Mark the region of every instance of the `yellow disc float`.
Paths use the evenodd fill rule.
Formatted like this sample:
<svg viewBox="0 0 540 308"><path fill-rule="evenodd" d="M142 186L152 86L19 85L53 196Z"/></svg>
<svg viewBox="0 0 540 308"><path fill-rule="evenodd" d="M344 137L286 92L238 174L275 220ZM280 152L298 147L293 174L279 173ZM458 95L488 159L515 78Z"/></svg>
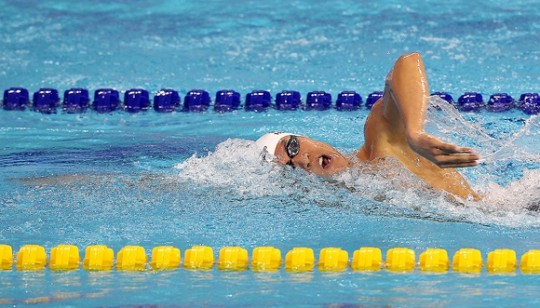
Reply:
<svg viewBox="0 0 540 308"><path fill-rule="evenodd" d="M44 247L37 245L25 245L20 248L17 254L16 266L18 270L41 270L45 268L47 260L46 253Z"/></svg>
<svg viewBox="0 0 540 308"><path fill-rule="evenodd" d="M220 251L219 255L218 264L218 269L223 270L238 270L236 271L245 270L248 268L248 253L246 249L239 247L223 247Z"/></svg>
<svg viewBox="0 0 540 308"><path fill-rule="evenodd" d="M185 251L184 264L184 268L191 269L208 270L212 268L214 264L214 257L212 248L208 246L203 246L197 245Z"/></svg>
<svg viewBox="0 0 540 308"><path fill-rule="evenodd" d="M420 254L420 259L419 266L422 271L429 272L447 272L449 268L449 259L447 251L443 249L429 248Z"/></svg>
<svg viewBox="0 0 540 308"><path fill-rule="evenodd" d="M320 271L343 271L347 269L348 263L348 252L340 248L328 247L330 248L324 248L320 251L318 267Z"/></svg>
<svg viewBox="0 0 540 308"><path fill-rule="evenodd" d="M261 247L257 247L253 249L251 266L254 271L277 271L281 267L282 259L280 250L274 247L270 246L263 246Z"/></svg>
<svg viewBox="0 0 540 308"><path fill-rule="evenodd" d="M362 247L355 251L353 255L353 260L351 264L351 268L356 271L379 271L383 263L382 258L382 254L381 249L374 247Z"/></svg>
<svg viewBox="0 0 540 308"><path fill-rule="evenodd" d="M92 245L86 247L85 252L85 257L83 261L83 269L91 271L102 271L111 270L113 266L114 260L114 254L113 250L105 245Z"/></svg>
<svg viewBox="0 0 540 308"><path fill-rule="evenodd" d="M150 263L151 268L155 270L167 270L174 269L178 268L181 262L181 252L178 248L171 246L158 246L153 248L152 253L152 257Z"/></svg>
<svg viewBox="0 0 540 308"><path fill-rule="evenodd" d="M49 266L51 270L69 270L78 269L80 265L80 261L79 250L77 246L71 245L59 245L51 249L51 253L50 262Z"/></svg>
<svg viewBox="0 0 540 308"><path fill-rule="evenodd" d="M12 268L13 264L13 251L11 246L2 244L1 246L0 244L0 270L9 270Z"/></svg>
<svg viewBox="0 0 540 308"><path fill-rule="evenodd" d="M523 273L530 274L540 274L540 250L530 250L523 254L523 255L521 259L520 268Z"/></svg>
<svg viewBox="0 0 540 308"><path fill-rule="evenodd" d="M517 266L517 262L516 251L509 249L498 249L493 251L488 254L487 269L489 273L514 273Z"/></svg>
<svg viewBox="0 0 540 308"><path fill-rule="evenodd" d="M386 264L386 268L391 271L404 271L404 272L413 270L415 266L415 253L412 249L400 247L396 248L392 248L387 251Z"/></svg>
<svg viewBox="0 0 540 308"><path fill-rule="evenodd" d="M125 246L118 252L117 257L117 262L116 267L118 270L133 271L142 271L146 269L146 265L147 259L144 247L138 246Z"/></svg>
<svg viewBox="0 0 540 308"><path fill-rule="evenodd" d="M480 273L482 269L483 263L481 252L477 249L467 248L463 248L455 252L453 259L453 271L461 273Z"/></svg>
<svg viewBox="0 0 540 308"><path fill-rule="evenodd" d="M312 271L314 267L314 263L315 261L313 249L305 247L295 247L286 254L286 270L288 271L297 272Z"/></svg>

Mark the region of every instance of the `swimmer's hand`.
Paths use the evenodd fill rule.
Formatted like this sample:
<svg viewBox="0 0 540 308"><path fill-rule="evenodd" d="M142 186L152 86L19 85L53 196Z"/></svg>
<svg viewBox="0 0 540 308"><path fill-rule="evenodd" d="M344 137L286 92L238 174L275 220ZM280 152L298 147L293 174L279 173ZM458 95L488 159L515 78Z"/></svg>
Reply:
<svg viewBox="0 0 540 308"><path fill-rule="evenodd" d="M460 147L450 143L446 143L433 136L423 132L408 134L407 141L412 149L419 154L432 162L442 168L458 168L476 166L478 163L479 157L472 149L465 147Z"/></svg>

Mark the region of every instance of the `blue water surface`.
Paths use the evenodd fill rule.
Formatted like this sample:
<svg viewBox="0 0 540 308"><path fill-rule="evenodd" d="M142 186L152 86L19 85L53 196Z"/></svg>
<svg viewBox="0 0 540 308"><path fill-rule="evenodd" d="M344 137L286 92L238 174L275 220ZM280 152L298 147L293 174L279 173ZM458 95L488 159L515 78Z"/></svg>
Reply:
<svg viewBox="0 0 540 308"><path fill-rule="evenodd" d="M41 244L48 250L61 243L72 243L82 249L91 244L106 244L117 252L125 245L142 245L148 254L157 245L174 245L184 250L198 244L213 246L216 257L220 247L234 245L248 249L271 244L285 252L296 246L312 247L317 255L322 247L339 246L351 253L363 245L387 249L407 246L419 253L429 247L446 248L450 256L461 247L480 248L485 261L488 252L498 248L512 248L520 256L528 250L540 248L538 214L527 207L539 201L538 119L516 109L499 115L485 111L457 116L451 110L430 112L429 129L442 138L476 148L486 161L477 168L462 170L474 188L485 196L485 201L458 206L439 194L410 187L419 182L405 174L393 175L348 173L338 180L347 185L336 185L305 173L264 165L249 150L258 136L272 130L294 131L328 142L347 153L352 153L363 143L363 124L369 111L364 108L354 112L324 111L267 112L197 113L94 113L74 114L0 111L0 242L12 245L15 251L25 244ZM154 93L164 87L177 89L181 94L198 87L211 92L232 88L244 94L260 88L276 93L289 88L302 92L325 90L335 97L341 90L356 90L365 97L370 91L381 90L388 69L400 54L417 50L424 55L432 90L445 90L456 96L473 89L486 95L504 91L516 97L523 92L537 91L540 78L538 6L532 1L454 1L448 4L435 1L171 1L0 1L0 90L19 85L33 91L45 86L59 89L112 87L122 91L139 86ZM439 275L387 272L289 273L284 270L272 273L173 270L165 272L88 272L84 271L54 272L48 269L36 272L0 271L0 304L47 303L52 306L213 305L320 306L380 305L384 306L537 305L539 276L516 273L512 275L464 275L451 272Z"/></svg>

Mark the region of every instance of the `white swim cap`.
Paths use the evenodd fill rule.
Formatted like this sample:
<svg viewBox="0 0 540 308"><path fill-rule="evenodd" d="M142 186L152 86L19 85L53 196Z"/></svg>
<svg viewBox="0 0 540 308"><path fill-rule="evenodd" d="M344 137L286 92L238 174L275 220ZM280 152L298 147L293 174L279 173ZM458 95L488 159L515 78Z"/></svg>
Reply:
<svg viewBox="0 0 540 308"><path fill-rule="evenodd" d="M274 132L272 133L268 133L259 138L256 142L256 145L262 150L266 149L265 150L269 153L273 155L275 154L275 151L280 140L284 137L294 135L294 136L298 136L300 135L289 133L278 132Z"/></svg>

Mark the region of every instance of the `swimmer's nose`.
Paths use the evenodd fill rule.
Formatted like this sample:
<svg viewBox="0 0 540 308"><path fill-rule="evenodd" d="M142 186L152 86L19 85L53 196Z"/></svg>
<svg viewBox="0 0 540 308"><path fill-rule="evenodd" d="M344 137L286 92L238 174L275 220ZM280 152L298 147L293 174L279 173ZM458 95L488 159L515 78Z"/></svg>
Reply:
<svg viewBox="0 0 540 308"><path fill-rule="evenodd" d="M310 157L308 153L305 153L301 155L296 156L294 160L295 165L303 169L309 170L311 166L310 159Z"/></svg>

